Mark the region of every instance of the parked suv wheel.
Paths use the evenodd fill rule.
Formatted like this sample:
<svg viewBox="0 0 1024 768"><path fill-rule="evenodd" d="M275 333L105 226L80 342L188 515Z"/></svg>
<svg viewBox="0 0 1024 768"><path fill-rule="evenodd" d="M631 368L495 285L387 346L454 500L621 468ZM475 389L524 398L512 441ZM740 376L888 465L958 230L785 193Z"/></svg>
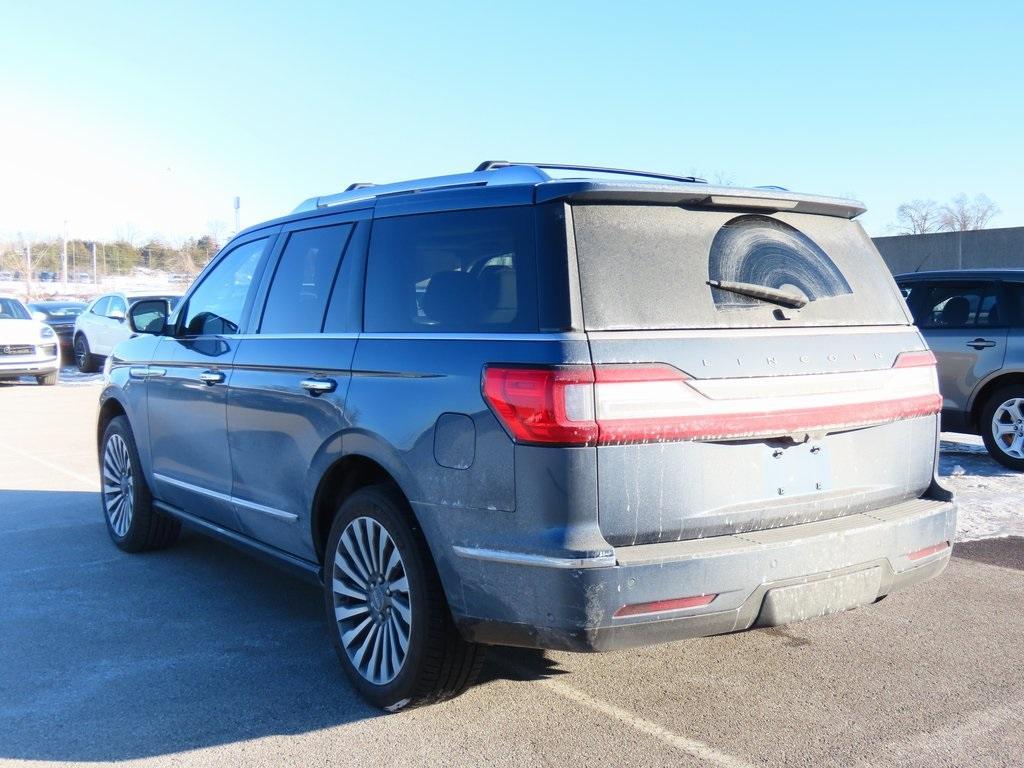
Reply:
<svg viewBox="0 0 1024 768"><path fill-rule="evenodd" d="M996 390L986 403L981 416L981 430L986 447L991 456L1005 466L1018 471L1024 471L1024 385L1009 385Z"/></svg>
<svg viewBox="0 0 1024 768"><path fill-rule="evenodd" d="M180 532L180 521L153 508L151 494L142 473L134 438L127 418L120 416L111 421L105 432L101 448L101 501L109 535L118 547L131 553L164 548L176 542Z"/></svg>
<svg viewBox="0 0 1024 768"><path fill-rule="evenodd" d="M326 611L335 648L348 677L367 700L389 711L440 701L458 695L473 682L483 663L484 647L464 641L454 625L428 547L402 495L389 485L367 487L352 494L342 505L334 521L326 548L324 587Z"/></svg>
<svg viewBox="0 0 1024 768"><path fill-rule="evenodd" d="M95 372L98 368L96 357L92 354L87 340L84 334L80 333L75 337L73 346L76 364L80 372L87 373Z"/></svg>

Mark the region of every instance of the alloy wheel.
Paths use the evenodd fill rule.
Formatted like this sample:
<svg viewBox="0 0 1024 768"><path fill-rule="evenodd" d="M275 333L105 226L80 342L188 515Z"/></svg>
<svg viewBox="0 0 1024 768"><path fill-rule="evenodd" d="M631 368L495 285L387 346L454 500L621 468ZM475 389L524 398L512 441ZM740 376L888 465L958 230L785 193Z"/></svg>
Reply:
<svg viewBox="0 0 1024 768"><path fill-rule="evenodd" d="M999 449L1008 456L1017 459L1024 459L1024 398L1011 398L997 407L993 415L991 424L992 434Z"/></svg>
<svg viewBox="0 0 1024 768"><path fill-rule="evenodd" d="M132 467L127 443L120 434L112 434L107 441L104 452L103 467L103 498L104 508L111 527L116 535L122 538L127 534L132 521L134 509L134 492Z"/></svg>
<svg viewBox="0 0 1024 768"><path fill-rule="evenodd" d="M363 678L376 685L384 685L394 680L401 670L408 654L412 622L411 599L408 576L398 547L388 532L377 520L367 517L359 517L350 522L340 536L334 558L332 585L336 621L342 644L351 663Z"/></svg>
<svg viewBox="0 0 1024 768"><path fill-rule="evenodd" d="M85 344L83 338L80 336L74 340L74 352L76 364L80 368L84 367L86 355Z"/></svg>

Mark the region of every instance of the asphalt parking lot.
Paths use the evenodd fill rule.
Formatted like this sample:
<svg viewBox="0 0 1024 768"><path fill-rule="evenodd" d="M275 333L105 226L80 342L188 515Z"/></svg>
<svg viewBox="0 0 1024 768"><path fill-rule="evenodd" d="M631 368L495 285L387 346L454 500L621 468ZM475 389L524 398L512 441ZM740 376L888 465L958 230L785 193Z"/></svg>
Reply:
<svg viewBox="0 0 1024 768"><path fill-rule="evenodd" d="M194 533L168 551L137 556L122 554L108 541L98 502L93 424L98 383L76 378L55 388L0 384L0 765L23 761L215 766L414 765L791 766L1020 766L1024 759L1024 539L1012 537L960 543L943 577L873 606L825 620L605 655L579 655L494 649L478 686L448 704L385 716L361 703L346 681L329 644L317 589ZM984 505L984 494L1022 498L1023 482L966 445L942 460L955 485L964 487L965 504Z"/></svg>

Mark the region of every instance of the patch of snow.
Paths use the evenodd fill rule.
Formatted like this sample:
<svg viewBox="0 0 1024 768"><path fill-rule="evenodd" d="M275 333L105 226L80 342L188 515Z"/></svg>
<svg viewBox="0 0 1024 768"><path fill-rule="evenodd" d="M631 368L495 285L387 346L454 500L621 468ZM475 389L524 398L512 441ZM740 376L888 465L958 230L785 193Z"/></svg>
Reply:
<svg viewBox="0 0 1024 768"><path fill-rule="evenodd" d="M989 457L980 436L943 433L941 442L939 474L943 483L957 494L958 510L957 540L962 541L1011 536L1024 536L1024 473L1010 470Z"/></svg>

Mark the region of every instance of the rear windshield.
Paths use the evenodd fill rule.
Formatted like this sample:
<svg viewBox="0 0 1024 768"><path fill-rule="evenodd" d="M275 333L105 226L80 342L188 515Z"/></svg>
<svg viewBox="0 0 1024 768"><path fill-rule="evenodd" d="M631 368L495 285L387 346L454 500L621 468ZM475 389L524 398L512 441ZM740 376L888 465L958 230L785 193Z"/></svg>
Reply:
<svg viewBox="0 0 1024 768"><path fill-rule="evenodd" d="M911 323L897 288L877 250L859 224L842 218L808 214L777 213L769 215L725 210L690 210L669 206L576 205L573 212L585 324L588 330L669 329L740 327L900 325ZM807 300L800 309L709 285L709 280L780 290Z"/></svg>

